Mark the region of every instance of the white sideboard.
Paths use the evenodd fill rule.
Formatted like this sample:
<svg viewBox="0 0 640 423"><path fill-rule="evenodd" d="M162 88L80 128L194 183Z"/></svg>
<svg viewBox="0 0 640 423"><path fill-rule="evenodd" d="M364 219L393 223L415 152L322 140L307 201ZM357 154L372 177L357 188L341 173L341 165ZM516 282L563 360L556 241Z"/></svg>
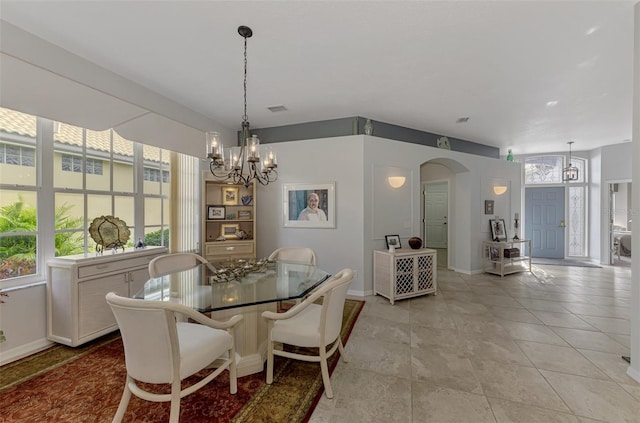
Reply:
<svg viewBox="0 0 640 423"><path fill-rule="evenodd" d="M47 261L47 339L74 347L113 331L117 329L117 324L104 296L112 291L122 296L133 296L141 289L149 278L148 263L154 258L167 252L166 247L148 247L143 249L127 249L123 252L109 253L102 255L78 255L58 257Z"/></svg>
<svg viewBox="0 0 640 423"><path fill-rule="evenodd" d="M388 298L392 305L398 299L408 298L431 293L437 294L437 265L436 250L423 248L415 250L397 250L393 253L386 251L374 251L374 287L375 293Z"/></svg>

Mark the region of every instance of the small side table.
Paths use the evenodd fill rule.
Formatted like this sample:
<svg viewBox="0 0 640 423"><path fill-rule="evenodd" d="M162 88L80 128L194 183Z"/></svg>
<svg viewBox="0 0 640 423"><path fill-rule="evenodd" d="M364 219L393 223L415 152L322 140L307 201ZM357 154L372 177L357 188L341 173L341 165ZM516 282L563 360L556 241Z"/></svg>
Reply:
<svg viewBox="0 0 640 423"><path fill-rule="evenodd" d="M504 242L483 241L483 271L487 273L497 274L503 277L508 274L526 271L531 271L531 240L513 240ZM519 256L506 255L504 250L512 250L514 247L519 249Z"/></svg>

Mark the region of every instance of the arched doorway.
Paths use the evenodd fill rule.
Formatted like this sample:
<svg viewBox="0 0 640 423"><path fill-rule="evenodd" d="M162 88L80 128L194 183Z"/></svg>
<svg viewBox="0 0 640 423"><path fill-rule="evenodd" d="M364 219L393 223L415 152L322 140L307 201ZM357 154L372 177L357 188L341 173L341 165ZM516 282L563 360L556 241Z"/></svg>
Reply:
<svg viewBox="0 0 640 423"><path fill-rule="evenodd" d="M456 173L468 172L467 168L455 160L440 158L427 161L421 165L420 175L421 187L421 220L422 226L421 230L425 247L438 250L438 266L448 268L454 266L452 252L455 248L456 199L455 194Z"/></svg>

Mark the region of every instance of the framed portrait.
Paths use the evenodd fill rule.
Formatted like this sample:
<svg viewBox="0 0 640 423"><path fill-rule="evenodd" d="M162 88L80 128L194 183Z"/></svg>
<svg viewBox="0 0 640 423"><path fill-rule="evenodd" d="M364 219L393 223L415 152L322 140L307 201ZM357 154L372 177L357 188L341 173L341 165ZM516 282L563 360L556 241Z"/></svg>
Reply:
<svg viewBox="0 0 640 423"><path fill-rule="evenodd" d="M490 225L491 239L495 241L500 241L505 242L507 241L507 237L505 221L504 219L490 219L489 222Z"/></svg>
<svg viewBox="0 0 640 423"><path fill-rule="evenodd" d="M252 212L249 210L242 210L238 211L238 219L243 220L250 220L252 217Z"/></svg>
<svg viewBox="0 0 640 423"><path fill-rule="evenodd" d="M238 224L222 224L221 227L221 236L222 236L226 239L236 239L238 238L236 234L240 229L240 225Z"/></svg>
<svg viewBox="0 0 640 423"><path fill-rule="evenodd" d="M222 205L238 205L238 199L239 191L238 187L226 186L221 187L222 193Z"/></svg>
<svg viewBox="0 0 640 423"><path fill-rule="evenodd" d="M226 207L224 206L207 206L207 219L210 220L216 220L225 219L226 217Z"/></svg>
<svg viewBox="0 0 640 423"><path fill-rule="evenodd" d="M306 183L300 184L296 183L288 184L283 184L283 223L284 227L298 228L335 228L336 223L335 190L335 182L329 183Z"/></svg>
<svg viewBox="0 0 640 423"><path fill-rule="evenodd" d="M485 200L484 205L484 213L485 215L489 215L494 214L494 200Z"/></svg>
<svg viewBox="0 0 640 423"><path fill-rule="evenodd" d="M391 245L393 245L395 249L399 249L402 248L400 239L399 235L385 235L385 239L387 248L388 250Z"/></svg>

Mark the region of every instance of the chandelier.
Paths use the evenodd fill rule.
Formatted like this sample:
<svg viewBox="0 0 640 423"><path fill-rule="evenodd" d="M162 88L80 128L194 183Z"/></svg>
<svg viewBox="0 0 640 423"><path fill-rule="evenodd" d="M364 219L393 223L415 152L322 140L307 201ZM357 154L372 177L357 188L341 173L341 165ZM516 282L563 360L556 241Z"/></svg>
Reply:
<svg viewBox="0 0 640 423"><path fill-rule="evenodd" d="M261 152L259 137L250 134L250 126L247 114L247 38L252 37L252 30L246 26L240 26L237 31L244 39L244 113L242 117L240 140L240 145L229 149L229 155L225 155L219 132L206 132L207 157L210 161L210 171L216 179L226 181L233 184L248 187L254 180L263 185L276 181L278 176L276 155L270 150Z"/></svg>
<svg viewBox="0 0 640 423"><path fill-rule="evenodd" d="M574 142L572 141L568 141L569 147L569 159L568 166L564 168L562 173L563 179L563 181L573 181L578 180L578 168L574 166L572 166L571 159L571 146Z"/></svg>

